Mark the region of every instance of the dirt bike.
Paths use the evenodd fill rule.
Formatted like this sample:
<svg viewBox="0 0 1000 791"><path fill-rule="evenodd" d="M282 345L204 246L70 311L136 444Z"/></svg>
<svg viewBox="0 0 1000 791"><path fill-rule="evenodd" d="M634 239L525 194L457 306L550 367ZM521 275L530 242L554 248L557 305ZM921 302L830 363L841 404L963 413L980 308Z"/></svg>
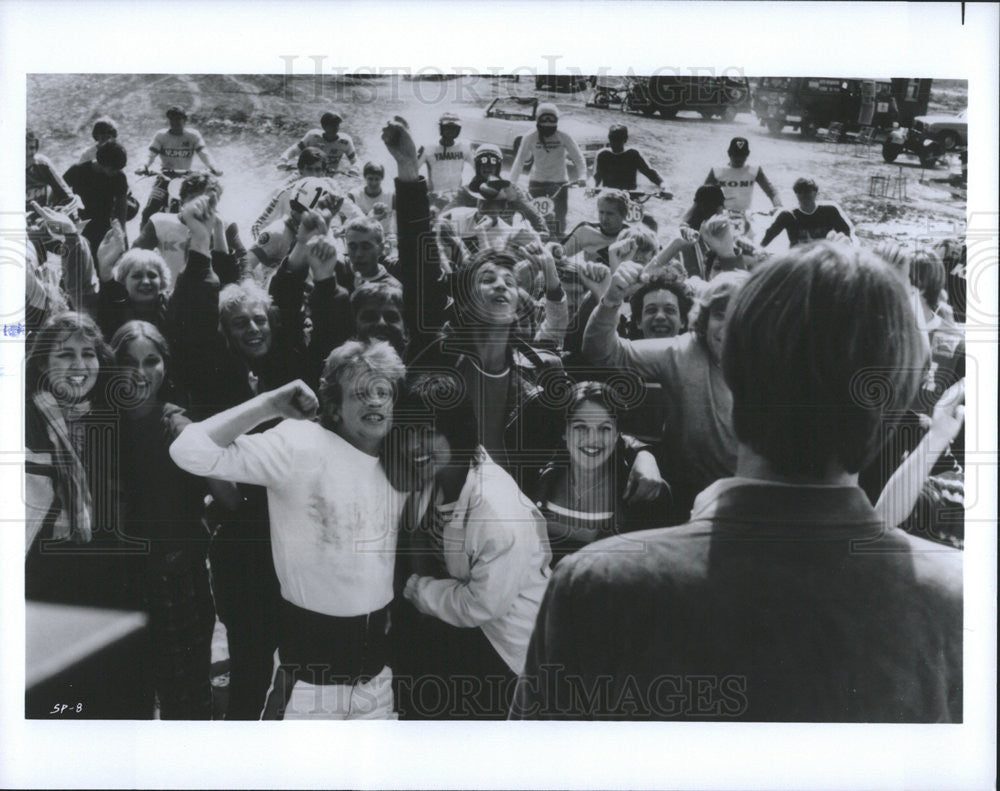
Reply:
<svg viewBox="0 0 1000 791"><path fill-rule="evenodd" d="M574 182L566 182L558 187L551 195L543 195L535 197L529 197L529 203L544 220L549 230L549 238L554 240L561 239L562 235L557 227L555 211L556 200L564 190L579 189L583 187Z"/></svg>
<svg viewBox="0 0 1000 791"><path fill-rule="evenodd" d="M178 213L180 208L180 190L184 178L192 172L190 169L178 170L166 168L159 170L152 170L147 167L136 171L136 174L144 178L156 177L147 202L147 207L155 201L164 207L161 211L174 214Z"/></svg>
<svg viewBox="0 0 1000 791"><path fill-rule="evenodd" d="M630 201L626 218L626 222L634 225L642 222L645 215L645 204L653 198L664 200L670 200L674 197L672 193L661 190L655 192L651 192L636 190L630 190L628 193Z"/></svg>
<svg viewBox="0 0 1000 791"><path fill-rule="evenodd" d="M625 81L612 85L603 84L599 83L594 86L592 93L585 106L603 109L609 109L621 106L627 97L629 90L629 82L627 77Z"/></svg>

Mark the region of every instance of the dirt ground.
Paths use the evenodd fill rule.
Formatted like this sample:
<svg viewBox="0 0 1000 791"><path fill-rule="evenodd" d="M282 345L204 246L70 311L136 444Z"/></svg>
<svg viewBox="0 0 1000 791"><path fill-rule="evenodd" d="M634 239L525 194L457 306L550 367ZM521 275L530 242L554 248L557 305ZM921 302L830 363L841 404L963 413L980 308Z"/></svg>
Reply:
<svg viewBox="0 0 1000 791"><path fill-rule="evenodd" d="M440 81L412 81L388 77L374 79L265 75L33 75L28 78L27 123L42 138L42 150L62 172L90 142L89 130L96 117L109 114L119 125L121 141L129 153L129 179L135 196L144 203L153 180L131 174L146 161L148 140L165 125L164 108L176 103L188 108L190 125L200 130L225 175L222 208L226 217L237 222L246 234L274 187L287 178L273 166L282 152L332 108L344 115L343 131L353 136L362 163L369 159L391 165L379 139L379 128L394 114L407 118L419 143L431 143L436 137L436 118L446 109L461 106L483 107L497 95L534 93L533 84L492 77L469 77ZM797 177L809 174L820 185L820 201L835 201L847 212L861 239L913 239L964 233L966 210L964 195L948 186L948 175L960 171L957 155L931 171L923 171L916 159L903 154L894 166L883 163L877 146L867 154L846 144L832 145L806 140L789 129L779 136L769 134L752 114L740 114L733 123L705 120L693 113L683 113L671 121L584 107L584 94L538 94L557 103L566 117L584 117L603 126L622 121L629 126L631 142L642 150L676 197L672 202L651 201L645 207L660 223L661 235L668 236L712 166L725 164L729 138L739 134L749 139L752 161L762 166L788 206L795 205L791 186ZM956 111L967 103L964 81L936 81L929 112ZM871 176L905 180L905 199L869 195ZM594 218L594 205L578 191L571 193L570 222ZM754 209L766 210L770 204L758 189ZM137 219L129 226L130 237L138 232ZM779 251L783 236L771 247Z"/></svg>

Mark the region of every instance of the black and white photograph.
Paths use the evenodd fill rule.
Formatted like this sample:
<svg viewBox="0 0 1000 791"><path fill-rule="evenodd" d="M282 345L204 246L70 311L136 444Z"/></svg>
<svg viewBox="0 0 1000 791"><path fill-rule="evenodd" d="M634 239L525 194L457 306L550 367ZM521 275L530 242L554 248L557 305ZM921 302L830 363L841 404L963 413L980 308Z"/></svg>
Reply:
<svg viewBox="0 0 1000 791"><path fill-rule="evenodd" d="M2 226L3 576L0 786L763 788L991 788L995 774L997 103L995 4L617 3L487 6L443 3L246 6L246 29L231 4L175 6L223 38L161 30L167 4L1 4L5 50L4 149L25 145L24 205L14 155L4 163ZM50 62L20 39L36 24L52 33ZM717 53L708 43L740 41L724 24L728 13L754 44ZM643 50L610 35L629 29Z"/></svg>

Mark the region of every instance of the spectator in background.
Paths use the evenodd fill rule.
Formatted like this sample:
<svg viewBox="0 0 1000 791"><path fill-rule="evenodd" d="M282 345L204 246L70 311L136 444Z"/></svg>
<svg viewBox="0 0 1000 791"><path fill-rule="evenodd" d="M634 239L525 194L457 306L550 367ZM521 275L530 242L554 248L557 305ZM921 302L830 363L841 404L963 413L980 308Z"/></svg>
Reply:
<svg viewBox="0 0 1000 791"><path fill-rule="evenodd" d="M124 169L127 163L127 155L124 148L116 142L110 141L97 148L95 160L73 165L64 173L64 180L82 200L84 206L79 215L89 221L81 233L90 245L92 257L96 260L98 246L111 226L112 220L118 220L123 228L127 220L127 197L129 189Z"/></svg>
<svg viewBox="0 0 1000 791"><path fill-rule="evenodd" d="M795 181L793 189L799 205L796 209L780 211L774 222L766 231L761 241L761 246L765 247L783 231L787 233L790 247L816 240L825 239L832 233L842 234L850 239L854 238L851 223L846 219L837 205L832 203L817 204L818 188L814 179L803 177Z"/></svg>

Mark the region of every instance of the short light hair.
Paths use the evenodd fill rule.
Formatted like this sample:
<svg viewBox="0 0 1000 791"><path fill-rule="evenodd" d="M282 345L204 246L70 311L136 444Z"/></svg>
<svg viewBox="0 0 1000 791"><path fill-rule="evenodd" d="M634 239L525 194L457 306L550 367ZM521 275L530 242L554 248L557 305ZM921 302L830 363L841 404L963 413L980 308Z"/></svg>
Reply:
<svg viewBox="0 0 1000 791"><path fill-rule="evenodd" d="M246 279L237 283L231 283L222 288L219 295L219 316L220 324L225 328L231 313L244 306L261 306L270 316L272 305L272 299L268 292L251 279Z"/></svg>
<svg viewBox="0 0 1000 791"><path fill-rule="evenodd" d="M690 310L688 314L688 325L702 344L706 342L707 327L710 315L713 309L721 305L728 305L729 300L740 291L751 275L747 272L742 270L734 270L721 273L714 278L700 291L695 296Z"/></svg>
<svg viewBox="0 0 1000 791"><path fill-rule="evenodd" d="M722 360L723 373L733 396L732 418L736 436L782 475L819 477L828 474L833 467L854 475L872 461L884 442L886 432L913 402L922 379L926 354L904 286L877 257L861 248L824 241L795 247L786 255L756 270L736 297L729 314Z"/></svg>
<svg viewBox="0 0 1000 791"><path fill-rule="evenodd" d="M366 233L374 235L378 240L380 244L384 238L384 232L381 224L373 218L366 216L351 219L344 227L344 235L352 231L359 233Z"/></svg>
<svg viewBox="0 0 1000 791"><path fill-rule="evenodd" d="M622 216L627 216L630 199L628 195L625 191L616 189L604 189L599 194L597 198L597 204L606 203L614 204Z"/></svg>
<svg viewBox="0 0 1000 791"><path fill-rule="evenodd" d="M163 285L162 293L169 294L172 284L171 273L160 253L154 250L149 250L134 248L129 250L120 258L113 271L113 278L119 282L125 283L130 273L137 267L143 267L152 268L156 270Z"/></svg>
<svg viewBox="0 0 1000 791"><path fill-rule="evenodd" d="M728 217L721 214L716 214L703 221L699 229L699 233L704 236L719 240L723 239L727 233L732 232L732 226Z"/></svg>
<svg viewBox="0 0 1000 791"><path fill-rule="evenodd" d="M346 376L384 378L391 383L397 396L405 375L405 368L399 355L388 341L376 340L367 341L349 340L329 353L325 361L320 380L319 395L321 406L321 423L329 430L335 429L329 418L329 408L341 406L343 395L343 380Z"/></svg>

